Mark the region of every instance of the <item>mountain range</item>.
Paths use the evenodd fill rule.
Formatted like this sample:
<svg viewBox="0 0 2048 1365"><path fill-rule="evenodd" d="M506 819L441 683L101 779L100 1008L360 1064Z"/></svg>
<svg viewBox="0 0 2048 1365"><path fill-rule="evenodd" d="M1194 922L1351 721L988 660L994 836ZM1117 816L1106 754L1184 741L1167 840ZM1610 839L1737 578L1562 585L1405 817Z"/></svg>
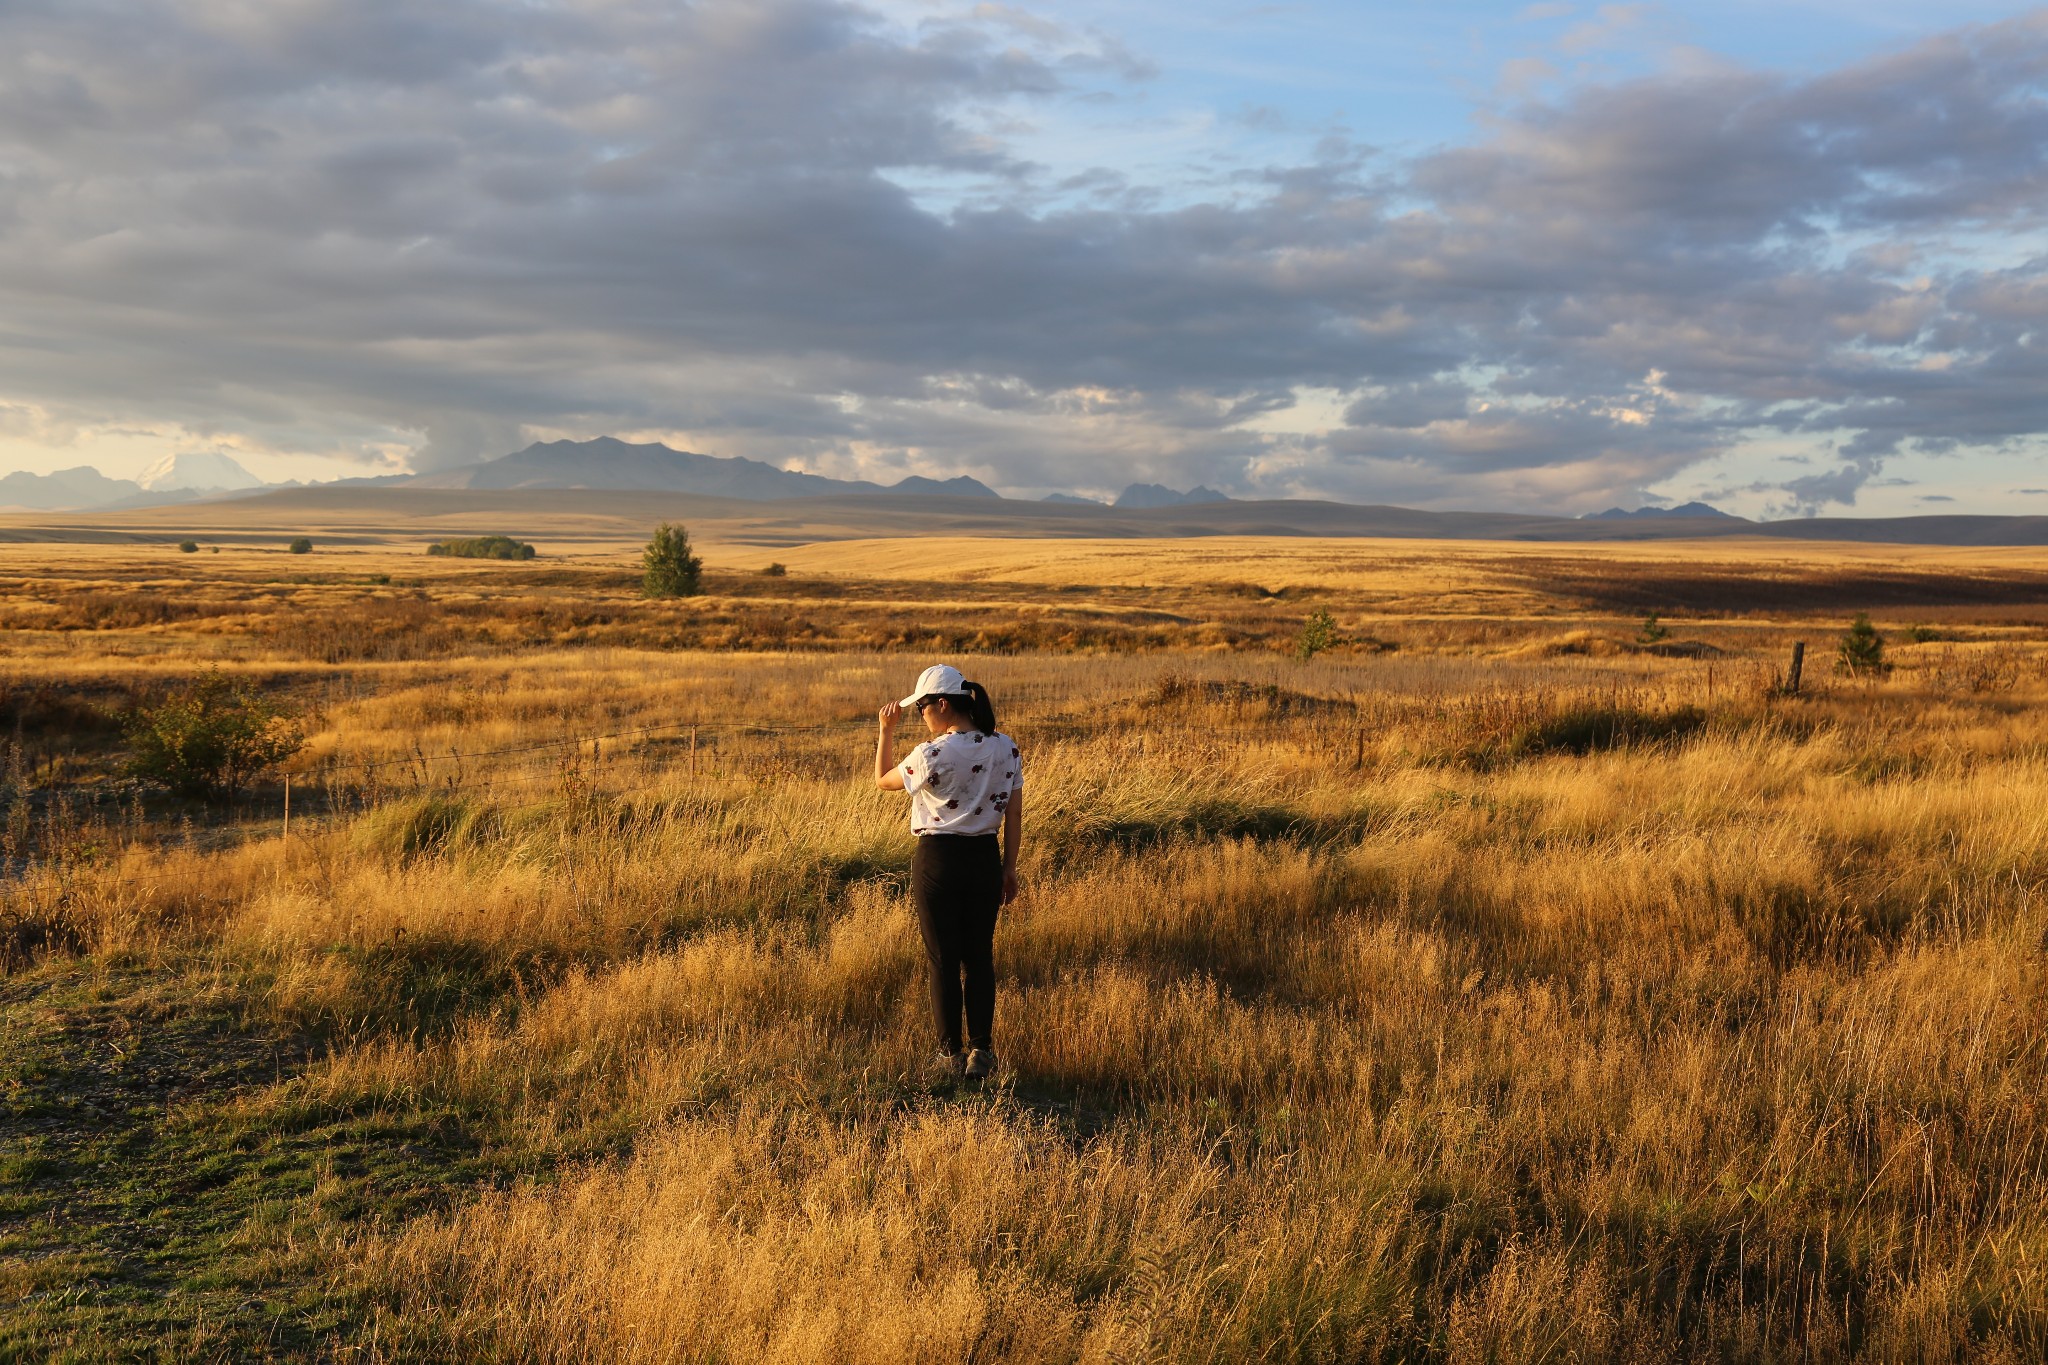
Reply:
<svg viewBox="0 0 2048 1365"><path fill-rule="evenodd" d="M109 478L90 466L79 466L44 475L16 471L0 477L0 507L37 511L114 510L193 500L200 497L265 490L268 486L229 456L215 452L188 452L168 455L152 464L137 480Z"/></svg>
<svg viewBox="0 0 2048 1365"><path fill-rule="evenodd" d="M1037 500L998 497L979 482L912 477L890 486L783 471L754 461L726 461L672 450L607 441L543 445L460 469L225 492L175 488L143 489L139 480L109 480L90 468L0 478L0 506L34 507L28 517L0 517L0 542L174 542L200 532L237 539L313 534L324 543L385 543L396 526L437 535L525 528L530 521L629 539L654 521L673 518L714 539L765 546L809 544L820 539L903 536L1083 537L1315 536L1548 542L1693 540L1732 537L1961 546L2048 546L2048 516L1816 517L1754 522L1700 505L1575 518L1506 512L1442 512L1303 499L1235 501L1200 488L1187 492L1137 485L1109 504L1068 494ZM153 473L154 482L223 477L190 461ZM59 515L52 504L91 505L83 514ZM721 488L725 493L682 491L673 484Z"/></svg>
<svg viewBox="0 0 2048 1365"><path fill-rule="evenodd" d="M1590 520L1666 519L1673 518L1712 518L1730 520L1747 520L1722 511L1704 502L1693 501L1669 508L1643 507L1632 510L1612 507L1600 512L1587 514L1581 519Z"/></svg>
<svg viewBox="0 0 2048 1365"><path fill-rule="evenodd" d="M394 481L401 487L480 489L576 489L661 491L758 500L854 494L919 494L995 498L1001 496L977 480L964 476L942 481L914 475L889 485L790 471L744 457L723 458L676 450L659 443L631 444L607 436L592 440L537 443L502 457L453 469L417 475Z"/></svg>
<svg viewBox="0 0 2048 1365"><path fill-rule="evenodd" d="M500 457L440 471L336 480L337 486L461 490L572 490L664 492L759 501L862 495L931 496L1001 500L1001 494L967 475L941 480L915 474L888 485L787 470L745 457L718 457L676 450L659 443L632 443L602 436L593 440L540 442ZM267 487L230 458L220 454L180 454L159 462L139 480L108 479L87 466L48 475L17 473L0 478L0 508L46 511L112 510L260 490ZM1158 484L1140 483L1128 486L1112 505L1119 509L1162 508L1229 502L1225 494L1201 486L1184 493ZM1101 505L1096 500L1056 493L1046 501Z"/></svg>

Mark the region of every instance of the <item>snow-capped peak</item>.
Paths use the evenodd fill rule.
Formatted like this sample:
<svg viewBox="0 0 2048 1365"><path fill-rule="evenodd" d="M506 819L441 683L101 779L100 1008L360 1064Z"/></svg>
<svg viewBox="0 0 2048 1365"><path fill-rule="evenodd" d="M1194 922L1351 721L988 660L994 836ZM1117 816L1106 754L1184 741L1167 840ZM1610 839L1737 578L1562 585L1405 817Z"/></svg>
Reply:
<svg viewBox="0 0 2048 1365"><path fill-rule="evenodd" d="M137 481L144 489L157 492L175 490L236 490L262 487L264 482L251 474L230 456L216 452L185 452L168 455L153 464L139 476Z"/></svg>

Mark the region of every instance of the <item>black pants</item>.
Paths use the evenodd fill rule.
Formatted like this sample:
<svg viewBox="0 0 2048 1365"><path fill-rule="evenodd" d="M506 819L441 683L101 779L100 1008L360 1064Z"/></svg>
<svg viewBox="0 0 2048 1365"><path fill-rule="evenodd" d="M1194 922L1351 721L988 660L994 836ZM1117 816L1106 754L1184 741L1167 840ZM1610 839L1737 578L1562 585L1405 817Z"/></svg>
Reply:
<svg viewBox="0 0 2048 1365"><path fill-rule="evenodd" d="M1003 871L998 837L991 835L919 835L912 863L912 893L930 966L930 995L935 1027L943 1051L962 1051L963 976L967 1047L990 1049L994 1007L993 937L1001 904Z"/></svg>

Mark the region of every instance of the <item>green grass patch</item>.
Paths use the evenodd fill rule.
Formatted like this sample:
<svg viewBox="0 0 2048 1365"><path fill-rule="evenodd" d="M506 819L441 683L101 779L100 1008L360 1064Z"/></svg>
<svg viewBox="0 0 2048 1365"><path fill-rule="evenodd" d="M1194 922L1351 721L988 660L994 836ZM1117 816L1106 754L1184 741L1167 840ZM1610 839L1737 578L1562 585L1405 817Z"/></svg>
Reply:
<svg viewBox="0 0 2048 1365"><path fill-rule="evenodd" d="M253 1024L242 992L205 970L122 969L67 960L0 982L0 1360L264 1360L324 1357L368 1337L370 1306L338 1271L348 1239L431 1212L491 1173L461 1115L427 1110L339 1115L298 1112L275 1102L311 1055L302 1041Z"/></svg>

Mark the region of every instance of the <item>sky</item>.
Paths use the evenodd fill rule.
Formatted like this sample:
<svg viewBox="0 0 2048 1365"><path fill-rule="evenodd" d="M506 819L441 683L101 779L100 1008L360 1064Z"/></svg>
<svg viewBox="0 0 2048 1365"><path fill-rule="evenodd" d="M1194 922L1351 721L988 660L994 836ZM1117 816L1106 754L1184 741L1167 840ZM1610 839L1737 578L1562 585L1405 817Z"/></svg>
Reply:
<svg viewBox="0 0 2048 1365"><path fill-rule="evenodd" d="M544 439L614 435L844 477L973 476L1010 494L1111 493L1133 480L1277 497L1571 514L1699 499L1753 517L2048 511L2048 10L1974 3L1384 4L1074 0L1018 5L797 0L0 0L0 472L90 465L128 477L169 453L218 450L274 481L450 468Z"/></svg>

